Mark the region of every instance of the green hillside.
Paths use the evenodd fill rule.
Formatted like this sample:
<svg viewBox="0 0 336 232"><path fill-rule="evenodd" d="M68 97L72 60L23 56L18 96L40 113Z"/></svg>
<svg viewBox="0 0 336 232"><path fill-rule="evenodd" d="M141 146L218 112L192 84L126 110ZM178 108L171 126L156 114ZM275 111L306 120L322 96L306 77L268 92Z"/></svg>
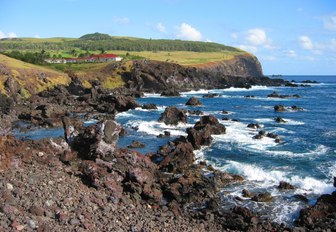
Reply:
<svg viewBox="0 0 336 232"><path fill-rule="evenodd" d="M95 33L93 34L87 34L77 39L71 38L51 38L47 39L31 38L25 38L3 39L0 40L0 52L4 52L9 50L32 51L38 51L42 50L49 51L63 51L76 49L84 51L107 50L141 51L182 51L205 52L218 52L223 51L242 52L239 49L221 44L209 42L188 41L159 39L156 40L152 39L148 39L110 36L106 34Z"/></svg>

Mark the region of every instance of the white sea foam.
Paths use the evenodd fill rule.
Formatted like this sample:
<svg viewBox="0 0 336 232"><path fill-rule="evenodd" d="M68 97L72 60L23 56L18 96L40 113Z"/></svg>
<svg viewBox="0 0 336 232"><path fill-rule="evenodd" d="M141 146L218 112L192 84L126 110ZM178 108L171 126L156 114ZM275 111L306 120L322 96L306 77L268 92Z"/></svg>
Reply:
<svg viewBox="0 0 336 232"><path fill-rule="evenodd" d="M253 136L257 134L258 132L249 128L247 128L247 125L240 122L222 121L221 119L220 122L227 126L226 129L226 134L218 135L213 135L215 141L228 143L234 146L238 146L244 149L248 149L249 147L252 149L264 150L269 147L272 147L278 145L273 141L275 140L267 137L265 137L261 139L253 139Z"/></svg>
<svg viewBox="0 0 336 232"><path fill-rule="evenodd" d="M329 182L327 183L321 180L316 179L312 177L303 177L296 175L292 175L292 173L287 171L279 170L267 170L254 164L250 164L242 163L234 161L227 161L227 164L222 167L221 170L236 173L245 176L246 179L253 182L256 188L267 188L270 186L277 186L280 181L285 181L292 184L299 188L294 192L302 194L306 193L311 194L318 194L331 193L334 189Z"/></svg>
<svg viewBox="0 0 336 232"><path fill-rule="evenodd" d="M210 93L210 91L205 89L201 89L199 90L195 90L184 92L179 93L182 95L193 95L202 94L206 94Z"/></svg>
<svg viewBox="0 0 336 232"><path fill-rule="evenodd" d="M256 152L273 156L301 157L312 158L325 154L331 149L323 145L319 145L315 148L304 152L295 152L284 150L277 150L278 143L276 143L274 139L267 137L260 139L254 139L253 136L257 134L259 131L248 128L246 124L239 122L226 121L220 120L220 122L226 126L226 134L218 135L213 135L215 142L220 143L217 145L229 151L233 146L251 153L256 153ZM269 130L274 133L275 130ZM291 133L291 130L286 132Z"/></svg>
<svg viewBox="0 0 336 232"><path fill-rule="evenodd" d="M144 109L140 107L135 108L136 111L142 111L146 112L155 111L164 111L166 107L167 106L157 106L157 109Z"/></svg>
<svg viewBox="0 0 336 232"><path fill-rule="evenodd" d="M162 96L158 93L144 93L144 97L149 98L157 98L164 97Z"/></svg>
<svg viewBox="0 0 336 232"><path fill-rule="evenodd" d="M293 119L282 118L287 122L283 123L280 123L280 125L284 124L285 125L304 125L305 123L301 121L291 120ZM279 124L277 123L276 123L274 119L268 118L258 118L254 120L261 123L274 123Z"/></svg>
<svg viewBox="0 0 336 232"><path fill-rule="evenodd" d="M92 120L88 120L84 121L85 126L86 125L90 125L98 122L98 120L94 119L90 119Z"/></svg>
<svg viewBox="0 0 336 232"><path fill-rule="evenodd" d="M186 127L192 127L192 124L187 124L179 123L177 126L167 125L163 123L155 121L132 120L131 120L126 123L127 128L128 127L137 128L137 131L152 135L159 136L157 135L163 134L164 131L168 131L170 132L172 136L177 136L181 135L185 136L187 135L185 131Z"/></svg>
<svg viewBox="0 0 336 232"><path fill-rule="evenodd" d="M336 130L329 130L331 131L324 132L323 135L327 137L336 137Z"/></svg>
<svg viewBox="0 0 336 232"><path fill-rule="evenodd" d="M244 88L237 88L231 87L227 89L223 89L222 91L227 92L232 92L247 91L263 90L272 90L273 88L265 86L252 86L252 87L248 89Z"/></svg>
<svg viewBox="0 0 336 232"><path fill-rule="evenodd" d="M124 118L137 117L129 111L124 111L126 112L122 112L118 113L116 117L119 118L120 117Z"/></svg>

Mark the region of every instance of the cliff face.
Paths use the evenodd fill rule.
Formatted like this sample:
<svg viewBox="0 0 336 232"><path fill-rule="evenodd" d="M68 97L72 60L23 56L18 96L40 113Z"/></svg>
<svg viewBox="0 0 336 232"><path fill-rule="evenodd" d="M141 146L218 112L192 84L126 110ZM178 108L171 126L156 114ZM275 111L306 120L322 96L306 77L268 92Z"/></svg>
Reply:
<svg viewBox="0 0 336 232"><path fill-rule="evenodd" d="M238 56L231 60L211 63L192 67L187 67L172 63L144 60L138 61L134 61L132 71L123 77L128 86L141 90L158 92L167 89L175 89L181 91L196 89L228 88L231 87L248 87L259 84L266 85L279 85L284 82L279 81L275 81L263 76L261 65L257 59L252 56L245 55L243 56Z"/></svg>

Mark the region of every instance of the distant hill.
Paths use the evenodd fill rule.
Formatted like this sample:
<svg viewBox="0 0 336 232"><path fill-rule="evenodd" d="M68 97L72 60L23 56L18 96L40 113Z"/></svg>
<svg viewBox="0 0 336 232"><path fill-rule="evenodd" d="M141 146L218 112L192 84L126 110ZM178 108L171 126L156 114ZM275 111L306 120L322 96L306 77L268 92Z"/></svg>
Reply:
<svg viewBox="0 0 336 232"><path fill-rule="evenodd" d="M8 50L33 51L43 50L50 51L56 51L76 49L85 51L106 50L142 51L182 51L205 52L220 52L224 51L239 52L244 52L241 50L233 47L211 42L188 41L178 40L156 39L148 39L110 36L106 34L96 33L84 35L77 39L71 38L52 38L48 39L28 38L2 39L0 41L0 53Z"/></svg>
<svg viewBox="0 0 336 232"><path fill-rule="evenodd" d="M87 34L80 37L79 39L82 40L94 40L92 41L101 40L110 40L111 38L112 37L107 34L104 34L96 32L96 33L91 34Z"/></svg>

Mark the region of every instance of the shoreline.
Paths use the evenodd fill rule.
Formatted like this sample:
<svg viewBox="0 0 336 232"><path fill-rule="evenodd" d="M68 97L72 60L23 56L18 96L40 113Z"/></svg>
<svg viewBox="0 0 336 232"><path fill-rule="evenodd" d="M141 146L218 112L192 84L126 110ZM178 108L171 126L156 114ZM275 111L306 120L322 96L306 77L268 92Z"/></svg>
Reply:
<svg viewBox="0 0 336 232"><path fill-rule="evenodd" d="M190 228L192 228L192 224L188 224L190 220L198 226L195 226L195 229L202 224L203 226L206 225L207 229L204 229L209 231L216 231L217 229L221 230L224 228L228 229L230 224L224 224L229 223L228 219L231 218L230 220L238 220L240 222L232 227L239 230L243 228L258 228L258 225L264 224L261 228L265 230L269 229L270 227L276 228L276 230L284 230L284 225L276 225L276 224L265 221L265 220L260 218L248 210L249 209L236 207L234 209L232 214L237 218L233 219L231 218L232 216L228 215L226 212L222 212L218 210L218 206L220 205L220 201L216 200L216 198L199 198L200 201L203 201L207 199L208 202L205 204L210 206L202 209L202 204L200 204L198 210L186 213L182 213L184 216L181 217L187 220L182 223L187 223ZM23 158L28 158L34 162L36 162L40 164L34 164L38 166L42 164L44 165L45 161L41 162L44 158L43 157L54 157L52 158L54 163L55 162L59 164L52 164L52 166L55 165L55 167L62 167L66 173L68 173L69 169L72 169L70 172L72 173L77 173L77 174L70 174L75 176L78 175L78 172L82 173L81 175L84 173L85 178L89 178L89 186L93 186L95 189L94 191L97 191L97 193L102 191L106 193L106 191L112 191L112 193L119 194L118 191L120 190L113 190L113 188L119 189L118 185L121 185L117 183L113 183L113 181L108 184L111 185L112 189L105 189L110 187L107 187L107 184L103 182L103 185L99 184L100 181L107 181L105 180L94 180L93 177L96 178L94 173L85 173L85 167L81 167L79 170L77 166L78 165L78 161L92 165L92 167L96 168L100 174L98 175L109 176L109 174L106 174L106 170L112 171L113 170L113 164L111 168L109 163L105 163L110 161L97 161L97 158L94 159L90 158L88 159L89 162L86 161L87 158L84 158L84 160L80 161L83 158L79 151L74 150L68 150L68 148L60 152L60 151L55 151L55 148L49 148L50 150L48 152L42 152L46 154L42 155L41 151L37 151L42 148L43 140L42 141L27 141L27 142L22 142L23 144L28 143L30 145L26 147L30 147L31 145L36 144L34 145L36 152L35 155L32 156L26 153L20 153L23 156ZM178 213L180 211L183 212L184 207L182 207L185 203L182 204L177 202L173 203L177 199L178 195L176 195L178 189L176 189L173 192L172 189L168 191L168 189L172 188L172 184L175 183L175 185L181 185L183 183L183 185L187 184L188 188L192 189L198 186L189 186L188 181L192 180L194 177L197 183L197 181L200 181L199 184L202 184L206 179L202 179L203 173L200 171L206 167L206 169L213 171L211 168L205 164L205 162L200 161L198 165L201 165L201 166L194 165L193 162L190 164L186 163L186 167L182 166L181 170L178 170L180 168L176 165L168 166L165 169L164 166L161 164L157 168L162 169L162 171L169 171L175 170L176 168L177 172L181 172L181 170L188 170L189 167L191 167L191 172L186 180L182 180L180 178L176 179L175 178L171 179L171 177L161 176L159 179L157 176L158 180L163 180L167 177L169 181L165 183L166 184L161 186L161 189L167 189L163 191L167 191L164 194L167 194L169 192L170 196L174 196L175 200L171 201L173 205L160 205L159 206L154 206L158 204L151 205L150 207L159 207L160 214L164 213L160 210L166 211L165 212L172 212L173 216L176 219L180 213ZM125 191L125 188L131 188L125 192L126 194L125 197L130 199L127 200L122 198L121 202L123 201L130 201L134 203L134 201L137 202L138 197L134 198L134 196L138 196L131 193L135 191L139 191L139 186L131 186L134 185L135 182L137 185L144 185L141 187L143 190L140 191L143 192L145 188L149 188L144 186L146 186L146 181L144 182L136 177L140 173L140 177L146 169L144 170L135 169L138 170L136 173L138 174L127 174L127 175L134 175L135 176L127 180L130 181L130 186L126 187L124 184L122 184L123 191ZM183 149L185 149L184 152L188 152L188 144L189 143L182 139L175 142L176 144L169 148L171 145L168 144L167 150L162 152L168 152L166 155L167 158L169 155L174 154L174 147L180 146L183 152ZM122 101L126 100L122 96L119 99L114 99L120 109L126 110L126 108L122 108L126 106L130 103L129 107L137 107L137 104L134 104L133 100L130 98L127 99L126 102L129 102L125 104L121 104ZM146 205L150 202L148 196L151 196L154 199L160 195L158 192L154 193L145 193L150 194L143 199L144 195L142 195L144 193L138 194L140 196L141 200L139 201L142 206L143 204ZM62 223L61 220L59 220L60 213L55 212L55 214L51 218L54 218L56 223L59 223L60 228L62 228L61 225L67 225L72 223L70 223L72 219L68 218L64 221ZM16 187L15 184L10 183L6 185L8 190ZM129 150L121 150L118 147L117 150L118 152L122 152L120 154L125 154L130 152ZM9 144L21 143L21 142L9 138ZM27 162L23 160L24 166L27 166L28 171L30 167L31 161ZM224 178L223 180L220 180L225 182L225 178L229 178L230 174L226 174L229 176L220 177L222 174L218 173L217 174L219 178ZM15 214L16 211L3 211L6 214ZM174 161L175 158L172 156L169 160L166 160L168 163L174 161L173 163L177 161ZM42 107L41 110L43 114L43 110L46 114L48 113L48 109ZM138 157L141 154L138 154L132 151L131 153L134 157ZM22 225L22 218L19 225L16 225L13 221L11 225L13 225L12 228L16 226ZM79 227L86 229L88 228L89 231L89 227L85 228L85 225L81 222ZM78 132L79 135L84 135L85 132ZM58 150L62 143L64 145L64 142L59 142ZM190 203L196 204L197 201L191 201ZM183 202L186 200L182 197L180 200ZM29 225L29 222L24 225L27 226L27 229ZM16 162L22 163L19 158L19 161L15 161ZM90 128L98 125L94 124ZM1 173L6 176L6 173L4 172ZM215 207L212 206L214 204L218 205ZM95 129L97 134L99 130ZM192 160L196 158L189 157ZM154 163L150 165L159 165ZM123 157L124 155L121 155L119 158ZM75 219L74 225L77 223ZM102 159L99 156L98 160ZM74 122L78 124L75 119ZM253 217L253 223L251 223ZM223 219L225 222L221 222ZM211 224L214 224L212 228ZM14 146L15 150L17 147ZM241 220L244 221L242 224ZM177 162L181 164L180 161ZM182 193L185 194L189 192ZM30 212L28 208L27 211ZM95 155L95 152L92 154ZM18 168L21 164L18 165ZM183 171L184 174L186 171ZM115 202L112 200L112 203ZM57 121L55 125L57 125ZM153 157L151 157L153 161ZM233 177L231 176L229 179ZM192 178L188 180L188 178ZM190 219L190 215L192 215ZM84 185L86 184L83 182ZM86 140L84 140L85 143ZM58 154L55 156L55 154ZM92 163L95 160L95 162ZM106 169L105 172L104 169ZM245 220L247 220L245 223ZM249 223L247 221L250 221ZM287 228L289 230L290 228Z"/></svg>

